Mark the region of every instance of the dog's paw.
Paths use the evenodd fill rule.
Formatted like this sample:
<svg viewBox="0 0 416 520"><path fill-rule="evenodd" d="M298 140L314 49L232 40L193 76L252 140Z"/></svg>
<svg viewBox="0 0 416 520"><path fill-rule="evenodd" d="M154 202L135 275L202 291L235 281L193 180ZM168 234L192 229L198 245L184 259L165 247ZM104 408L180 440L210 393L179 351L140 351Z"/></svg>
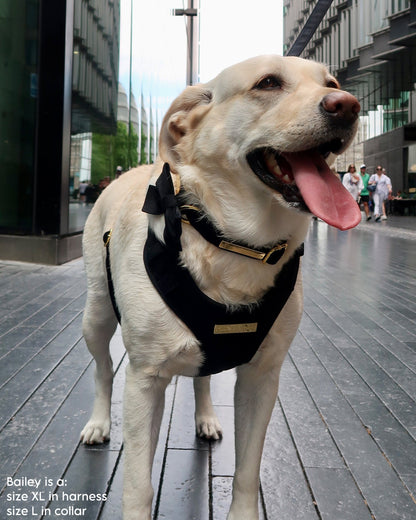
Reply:
<svg viewBox="0 0 416 520"><path fill-rule="evenodd" d="M85 426L81 433L80 438L82 443L87 444L101 444L109 440L110 436L110 425L109 421L101 422L90 420Z"/></svg>
<svg viewBox="0 0 416 520"><path fill-rule="evenodd" d="M196 434L200 437L209 440L217 440L221 439L223 435L222 428L216 416L205 416L196 418Z"/></svg>
<svg viewBox="0 0 416 520"><path fill-rule="evenodd" d="M259 520L259 512L257 508L249 507L246 503L243 510L243 506L238 507L234 507L232 505L227 517L227 520Z"/></svg>

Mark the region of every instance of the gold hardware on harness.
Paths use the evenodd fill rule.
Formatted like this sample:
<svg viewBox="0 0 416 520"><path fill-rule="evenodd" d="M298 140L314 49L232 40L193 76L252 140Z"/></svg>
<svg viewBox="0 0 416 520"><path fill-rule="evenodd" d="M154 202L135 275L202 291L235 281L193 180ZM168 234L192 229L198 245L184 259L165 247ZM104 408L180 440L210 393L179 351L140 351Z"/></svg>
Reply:
<svg viewBox="0 0 416 520"><path fill-rule="evenodd" d="M183 205L179 207L181 208L179 209L186 209L184 210L189 209L194 210L198 212L202 211L197 206L191 205Z"/></svg>
<svg viewBox="0 0 416 520"><path fill-rule="evenodd" d="M111 238L112 233L112 229L111 228L108 232L106 240L104 244L106 248L108 246Z"/></svg>
<svg viewBox="0 0 416 520"><path fill-rule="evenodd" d="M180 205L180 210L184 210L188 209L193 210L198 212L202 211L197 206L189 205L182 205L181 207ZM186 215L185 214L181 214L181 219L183 223L190 224L190 222Z"/></svg>
<svg viewBox="0 0 416 520"><path fill-rule="evenodd" d="M267 262L271 255L275 252L283 249L286 250L288 246L288 244L287 243L283 243L278 245L273 248L266 254L262 260L263 263L267 263Z"/></svg>
<svg viewBox="0 0 416 520"><path fill-rule="evenodd" d="M258 322L252 322L254 323L231 324L226 324L218 325L218 324L214 326L214 335L224 334L245 333L252 333L257 331Z"/></svg>

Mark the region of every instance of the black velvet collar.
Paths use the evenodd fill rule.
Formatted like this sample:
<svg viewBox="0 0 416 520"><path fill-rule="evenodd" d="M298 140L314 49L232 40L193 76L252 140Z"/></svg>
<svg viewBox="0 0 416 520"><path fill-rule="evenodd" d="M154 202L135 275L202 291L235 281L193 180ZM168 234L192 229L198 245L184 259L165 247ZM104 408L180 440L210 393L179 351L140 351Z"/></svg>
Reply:
<svg viewBox="0 0 416 520"><path fill-rule="evenodd" d="M169 166L166 162L155 186L150 184L143 207L144 212L155 215L165 214L165 224L164 239L167 245L180 250L181 222L192 226L199 232L204 239L221 249L274 265L278 262L285 252L287 247L287 241L281 241L269 248L254 249L244 242L237 242L227 239L215 226L206 214L199 208L193 205L181 204L182 193L175 197Z"/></svg>

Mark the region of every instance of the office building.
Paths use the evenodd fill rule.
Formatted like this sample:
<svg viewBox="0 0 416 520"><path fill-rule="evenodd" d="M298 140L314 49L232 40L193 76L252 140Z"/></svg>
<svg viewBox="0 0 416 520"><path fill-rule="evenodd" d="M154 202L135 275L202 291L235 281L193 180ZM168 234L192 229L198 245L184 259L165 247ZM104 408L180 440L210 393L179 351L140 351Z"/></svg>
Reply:
<svg viewBox="0 0 416 520"><path fill-rule="evenodd" d="M362 106L360 131L355 144L344 158L344 164L338 163L338 169L343 170L349 162L366 163L370 172L379 164L385 167L392 180L394 191L416 192L416 93L415 89L416 75L416 0L334 0L319 27L303 52L302 57L325 63L339 80L342 87L356 95ZM316 4L316 0L284 0L284 49L288 50L296 39Z"/></svg>
<svg viewBox="0 0 416 520"><path fill-rule="evenodd" d="M0 10L0 150L0 258L58 264L79 256L81 252L81 234L88 209L84 208L84 216L70 203L82 176L88 176L91 160L90 132L114 133L116 129L117 110L120 14L119 0L3 0Z"/></svg>

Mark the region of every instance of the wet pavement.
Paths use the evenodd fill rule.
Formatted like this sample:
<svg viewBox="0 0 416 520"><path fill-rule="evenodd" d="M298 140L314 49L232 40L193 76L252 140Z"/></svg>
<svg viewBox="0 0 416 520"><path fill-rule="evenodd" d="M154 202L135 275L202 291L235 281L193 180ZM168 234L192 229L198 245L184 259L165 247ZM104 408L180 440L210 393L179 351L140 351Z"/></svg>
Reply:
<svg viewBox="0 0 416 520"><path fill-rule="evenodd" d="M280 391L267 434L261 472L260 506L262 520L414 520L416 516L416 306L416 217L391 217L385 222L362 222L355 230L340 232L319 221L313 221L306 241L304 261L305 307L303 319L282 371ZM0 261L0 490L1 519L46 518L121 520L121 480L123 460L121 429L123 383L126 360L119 330L112 340L113 359L117 370L114 388L112 439L101 448L78 445L79 433L92 410L93 366L80 331L86 287L82 259L57 267ZM234 462L233 431L233 370L212 377L213 399L225 433L221 442L206 443L194 437L192 380L178 377L168 386L165 411L153 474L155 491L154 520L225 520L229 504ZM21 500L22 492L29 494L26 500Z"/></svg>

